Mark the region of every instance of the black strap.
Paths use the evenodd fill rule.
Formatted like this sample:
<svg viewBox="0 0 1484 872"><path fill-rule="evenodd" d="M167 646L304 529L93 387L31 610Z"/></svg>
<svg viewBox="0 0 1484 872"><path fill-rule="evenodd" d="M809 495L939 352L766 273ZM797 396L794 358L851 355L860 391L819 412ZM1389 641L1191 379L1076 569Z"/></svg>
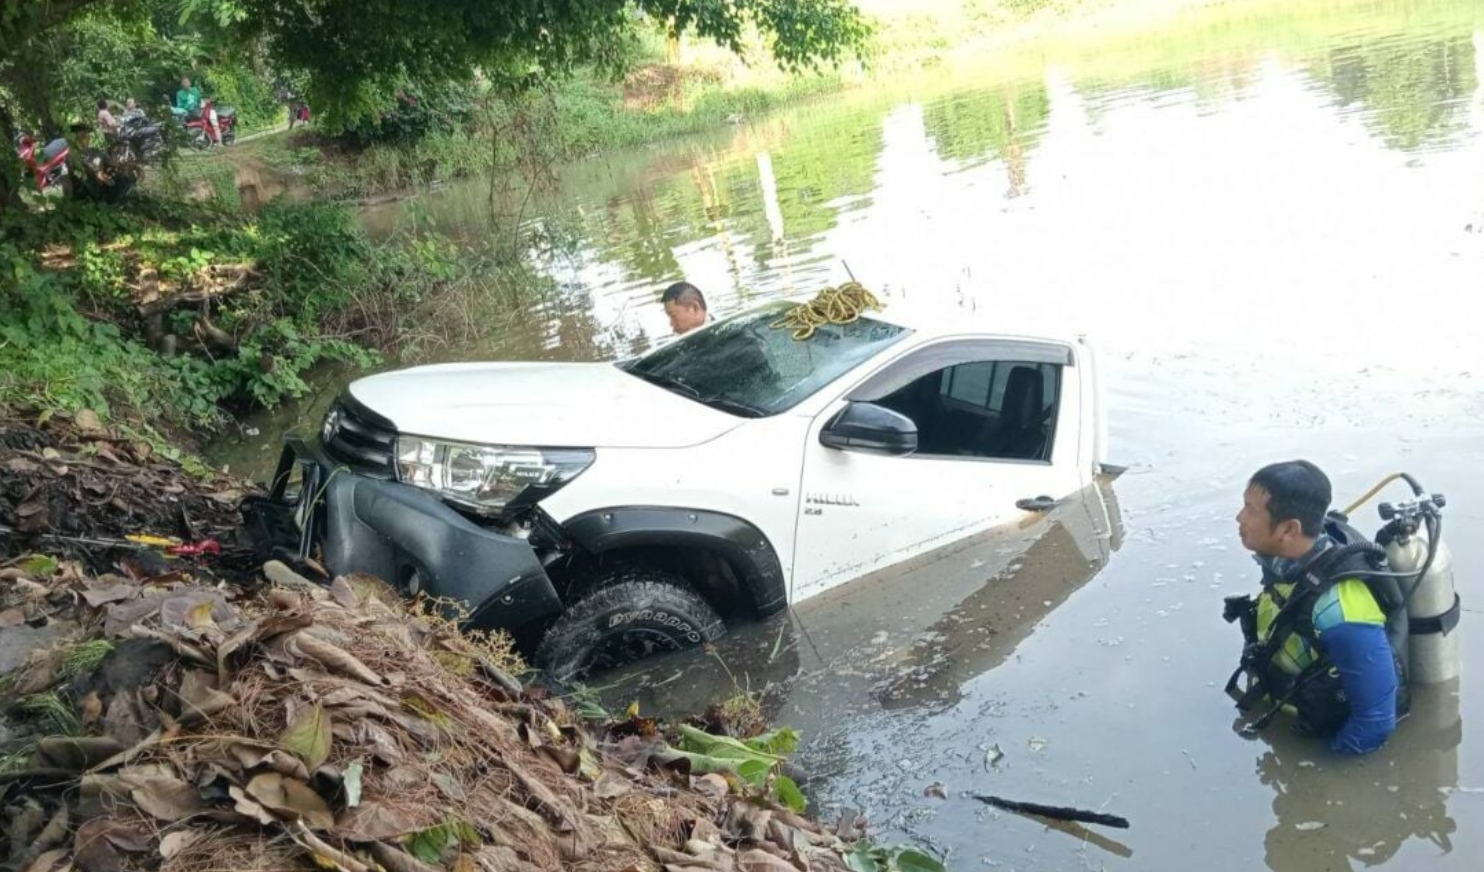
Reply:
<svg viewBox="0 0 1484 872"><path fill-rule="evenodd" d="M1443 614L1427 618L1411 617L1409 623L1409 634L1413 636L1439 634L1445 635L1457 627L1460 619L1461 609L1461 598L1456 594L1452 606Z"/></svg>
<svg viewBox="0 0 1484 872"><path fill-rule="evenodd" d="M1286 705L1290 702L1304 686L1330 669L1329 664L1322 656L1296 676L1287 689L1262 716L1244 727L1245 732L1254 733L1265 729L1282 709Z"/></svg>

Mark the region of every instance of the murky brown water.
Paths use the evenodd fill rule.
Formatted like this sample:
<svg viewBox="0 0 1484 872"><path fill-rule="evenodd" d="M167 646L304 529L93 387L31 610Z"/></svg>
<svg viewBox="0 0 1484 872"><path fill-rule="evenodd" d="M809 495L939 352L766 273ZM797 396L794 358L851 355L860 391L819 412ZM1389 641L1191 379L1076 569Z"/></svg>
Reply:
<svg viewBox="0 0 1484 872"><path fill-rule="evenodd" d="M1484 352L1479 346L1484 286L1484 5L1476 1L1315 2L1235 3L1190 14L1151 32L1071 36L873 93L849 95L674 145L590 161L567 172L564 191L541 211L577 241L573 251L548 263L565 290L520 321L449 352L466 357L605 357L642 346L666 330L656 295L682 275L705 289L718 312L844 279L845 264L870 287L928 305L991 307L1006 317L1082 325L1098 339L1107 363L1114 459L1133 468L1113 484L1023 529L997 531L960 552L849 585L779 621L737 629L720 649L648 664L607 695L685 710L738 686L767 689L770 712L805 731L809 794L820 808L864 808L889 837L917 839L947 853L954 869L1469 869L1484 849L1484 745L1467 725L1484 725L1484 694L1472 680L1484 651L1476 579L1484 566ZM1221 685L1234 664L1238 633L1220 620L1221 597L1250 589L1256 579L1231 522L1246 475L1262 463L1299 455L1321 463L1346 498L1400 467L1450 496L1449 533L1465 604L1463 685L1426 689L1387 750L1361 761L1339 760L1276 729L1258 742L1238 737ZM1132 818L1128 832L1067 832L985 808L964 792L1099 808ZM476 184L419 201L418 216L477 243L486 190ZM255 423L264 437L220 453L241 469L268 455L283 421L310 416L307 405ZM405 220L396 210L369 216L378 225ZM922 795L940 782L947 800Z"/></svg>

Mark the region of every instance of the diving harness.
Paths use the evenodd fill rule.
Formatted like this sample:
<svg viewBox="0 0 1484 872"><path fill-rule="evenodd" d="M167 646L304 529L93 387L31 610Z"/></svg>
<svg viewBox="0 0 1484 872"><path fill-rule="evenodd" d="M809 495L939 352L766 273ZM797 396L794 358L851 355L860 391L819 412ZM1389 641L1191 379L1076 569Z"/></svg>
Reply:
<svg viewBox="0 0 1484 872"><path fill-rule="evenodd" d="M1320 734L1334 731L1348 716L1349 707L1336 670L1318 647L1311 616L1315 601L1340 581L1354 579L1364 583L1384 614L1386 632L1398 673L1397 714L1405 714L1409 704L1408 684L1444 681L1457 675L1458 644L1455 633L1461 604L1454 589L1450 555L1441 539L1443 494L1428 494L1410 475L1399 473L1388 477L1342 512L1329 512L1323 529L1330 543L1281 572L1265 566L1262 592L1257 596L1227 597L1223 617L1228 622L1239 622L1245 639L1241 661L1225 687L1242 712L1252 712L1263 702L1267 707L1242 729L1249 734L1261 731L1285 708L1297 715L1299 730ZM1347 522L1349 516L1393 480L1403 479L1412 487L1413 499L1397 504L1381 503L1379 510L1383 525L1373 543ZM1295 637L1300 651L1313 659L1301 665L1294 656Z"/></svg>

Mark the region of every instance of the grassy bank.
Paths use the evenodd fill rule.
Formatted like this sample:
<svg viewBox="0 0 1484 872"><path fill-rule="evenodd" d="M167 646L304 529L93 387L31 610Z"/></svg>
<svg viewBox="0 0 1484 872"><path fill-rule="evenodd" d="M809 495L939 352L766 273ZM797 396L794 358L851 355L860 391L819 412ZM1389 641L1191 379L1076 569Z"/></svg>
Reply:
<svg viewBox="0 0 1484 872"><path fill-rule="evenodd" d="M64 202L0 223L0 403L37 408L139 413L161 430L183 438L212 430L243 408L271 405L306 392L308 371L333 360L364 368L412 343L436 340L436 333L418 317L446 326L457 321L435 312L451 297L528 284L520 264L481 260L434 236L404 237L372 243L347 209L331 204L276 204L251 217L216 200L200 205L141 194L113 207Z"/></svg>

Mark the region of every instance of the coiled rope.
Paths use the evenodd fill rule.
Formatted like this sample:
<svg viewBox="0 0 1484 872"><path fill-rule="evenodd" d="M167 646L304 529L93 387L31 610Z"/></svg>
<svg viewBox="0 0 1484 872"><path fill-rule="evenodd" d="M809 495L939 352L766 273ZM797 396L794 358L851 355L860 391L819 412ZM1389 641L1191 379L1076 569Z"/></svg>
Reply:
<svg viewBox="0 0 1484 872"><path fill-rule="evenodd" d="M882 304L874 295L858 282L850 281L835 287L826 288L808 302L795 307L769 326L774 329L791 329L795 341L803 341L812 337L819 327L831 324L848 324L857 321L865 310L882 310Z"/></svg>

